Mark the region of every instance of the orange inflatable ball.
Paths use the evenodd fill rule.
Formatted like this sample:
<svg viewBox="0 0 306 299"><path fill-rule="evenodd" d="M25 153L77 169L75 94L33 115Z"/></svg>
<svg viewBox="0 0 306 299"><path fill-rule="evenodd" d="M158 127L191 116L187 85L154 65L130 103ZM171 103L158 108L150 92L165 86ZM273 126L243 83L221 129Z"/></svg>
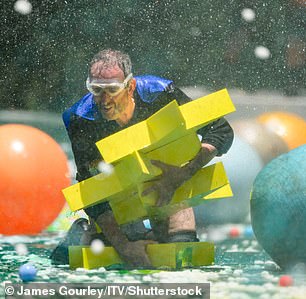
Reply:
<svg viewBox="0 0 306 299"><path fill-rule="evenodd" d="M281 137L286 143L290 151L291 150L300 146L306 143L306 121L301 117L297 115L292 113L282 112L270 112L259 115L256 119L265 126L271 131L275 133Z"/></svg>
<svg viewBox="0 0 306 299"><path fill-rule="evenodd" d="M232 122L231 124L233 128L235 133L243 140L250 144L257 152L265 165L267 163L281 154L288 152L288 147L285 141L279 136L275 133L267 129L265 126L254 119L241 119Z"/></svg>
<svg viewBox="0 0 306 299"><path fill-rule="evenodd" d="M57 216L63 207L65 202L61 190L70 185L67 157L57 142L44 132L38 129L29 126L16 124L0 125L0 230L0 234L10 235L19 234L35 234L39 233L51 223Z"/></svg>

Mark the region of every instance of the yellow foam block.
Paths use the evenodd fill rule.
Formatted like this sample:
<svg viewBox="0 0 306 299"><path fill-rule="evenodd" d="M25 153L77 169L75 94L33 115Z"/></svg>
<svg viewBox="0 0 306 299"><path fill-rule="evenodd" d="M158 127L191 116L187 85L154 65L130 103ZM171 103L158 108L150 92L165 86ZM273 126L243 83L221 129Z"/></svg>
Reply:
<svg viewBox="0 0 306 299"><path fill-rule="evenodd" d="M137 149L141 152L148 152L163 146L173 141L182 137L187 134L185 127L185 121L178 104L175 100L170 103L161 109L146 120L148 130L151 137L151 143L149 146Z"/></svg>
<svg viewBox="0 0 306 299"><path fill-rule="evenodd" d="M83 255L82 248L84 248L84 246L69 246L68 250L69 254L68 253L69 261L69 265L71 269L82 268L84 267L83 262Z"/></svg>
<svg viewBox="0 0 306 299"><path fill-rule="evenodd" d="M113 197L109 200L115 217L118 224L123 224L140 219L144 219L150 217L163 217L171 215L180 210L189 207L195 206L203 203L203 200L214 199L214 196L209 196L214 192L216 197L229 197L233 195L222 163L220 162L213 165L208 166L198 171L191 179L184 183L181 187L177 189L169 205L160 207L155 207L156 199L154 195L143 197L141 195L144 184L138 186L138 193L136 188L127 189L124 194L120 194L117 198Z"/></svg>
<svg viewBox="0 0 306 299"><path fill-rule="evenodd" d="M151 143L157 142L157 141L161 140L170 134L177 133L181 136L181 134L184 130L185 125L183 116L180 111L178 103L174 100L151 116L146 120L148 129L149 129L149 133L151 138ZM175 136L172 140L176 139Z"/></svg>
<svg viewBox="0 0 306 299"><path fill-rule="evenodd" d="M151 244L147 245L147 252L152 265L156 268L179 269L187 267L195 267L211 265L214 261L214 244L206 242L181 242L179 243ZM74 269L82 267L86 269L92 269L102 267L108 267L117 264L124 264L124 263L116 251L113 247L105 247L103 252L96 254L93 253L88 246L69 246L69 260L70 268Z"/></svg>
<svg viewBox="0 0 306 299"><path fill-rule="evenodd" d="M146 120L129 127L105 138L97 142L96 144L105 162L112 163L130 154L135 151L146 148L152 149L152 144L162 140L169 135L171 136L171 140L164 140L164 142L159 144L160 146L178 138L181 136L184 129L184 120L182 116L178 105L176 101L169 102L169 104L162 108ZM124 146L122 146L122 142L124 139Z"/></svg>
<svg viewBox="0 0 306 299"><path fill-rule="evenodd" d="M233 193L230 184L227 184L215 190L211 193L203 197L204 200L219 199L228 197L232 197L233 195Z"/></svg>
<svg viewBox="0 0 306 299"><path fill-rule="evenodd" d="M211 200L221 198L232 197L233 195L223 164L220 162L201 169L189 180L177 189L169 205L157 207L150 202L150 206L147 207L148 216L162 218L173 214L183 209L196 206L204 203L205 200ZM141 199L146 203L147 203L144 198Z"/></svg>
<svg viewBox="0 0 306 299"><path fill-rule="evenodd" d="M191 199L197 196L203 197L209 194L215 190L229 183L224 167L221 161L217 163L205 167L201 169L191 178L187 181L180 187L176 190L170 203L172 205L186 200ZM156 194L145 196L146 197L141 196L141 200L145 206L155 206L156 202ZM152 185L152 182L148 181L138 185L138 191L139 197L144 190ZM167 208L165 205L163 208Z"/></svg>
<svg viewBox="0 0 306 299"><path fill-rule="evenodd" d="M123 264L122 260L115 249L112 247L105 247L102 253L103 254L94 254L89 247L82 249L82 253L83 267L86 269L90 269L102 267L106 267L110 266L114 264ZM70 250L69 253L70 255Z"/></svg>
<svg viewBox="0 0 306 299"><path fill-rule="evenodd" d="M180 243L176 243L177 245L177 254L180 256L177 259L177 265L181 260L182 264L182 267L193 267L206 266L210 265L214 263L214 244L209 242L194 242L190 249L190 243L186 242L182 242ZM188 258L188 254L190 254L191 252L191 264L190 262L190 258ZM180 257L181 254L182 257Z"/></svg>
<svg viewBox="0 0 306 299"><path fill-rule="evenodd" d="M192 101L180 106L180 110L184 117L185 122L186 130L197 130L204 125L217 119L225 115L235 111L235 108L226 89L221 90L200 98L196 100Z"/></svg>
<svg viewBox="0 0 306 299"><path fill-rule="evenodd" d="M144 153L140 150L140 154L150 160L158 160L168 164L177 166L181 166L195 157L200 150L201 146L201 143L196 133L192 133L184 136L169 143L163 146L148 152Z"/></svg>
<svg viewBox="0 0 306 299"><path fill-rule="evenodd" d="M146 154L135 152L123 158L114 165L114 172L109 175L100 174L64 189L63 192L71 210L74 211L81 209L106 200L111 200L113 195L119 195L132 185L136 187L136 184L160 174L161 170L150 163L151 159L159 160L170 164L179 166L191 159L197 154L200 149L200 142L196 134L194 133L185 136L173 142Z"/></svg>
<svg viewBox="0 0 306 299"><path fill-rule="evenodd" d="M192 198L199 195L206 194L229 183L224 167L223 162L219 162L203 168L198 171L192 178L187 181L180 187L176 191L171 201L171 205L177 203L189 198Z"/></svg>
<svg viewBox="0 0 306 299"><path fill-rule="evenodd" d="M216 200L220 198L225 198L234 196L232 194L231 188L229 184L226 185L221 187L211 192L210 194L206 195L201 194L180 202L167 205L168 206L158 207L151 207L147 208L147 210L148 216L144 218L149 218L162 219L166 217L167 216L172 215L182 210L190 207L194 207L205 203L205 201L210 200ZM213 196L216 194L218 197Z"/></svg>
<svg viewBox="0 0 306 299"><path fill-rule="evenodd" d="M103 139L97 142L96 144L104 160L108 163L112 163L130 154L131 152L140 150L146 152L153 150L182 137L215 120L236 110L230 99L228 92L224 89L180 106L174 101L170 103L151 116L147 120L127 128ZM121 140L124 140L124 146L122 146Z"/></svg>
<svg viewBox="0 0 306 299"><path fill-rule="evenodd" d="M205 266L213 264L214 260L214 246L212 243L204 242L181 242L177 243L154 244L148 245L147 249L148 255L153 266L157 268L162 268L179 269L187 267L192 267Z"/></svg>
<svg viewBox="0 0 306 299"><path fill-rule="evenodd" d="M117 199L114 199L109 201L111 207L115 218L118 224L123 224L131 222L139 219L143 219L147 217L148 214L146 209L143 205L142 202L139 197L132 194L133 192L137 193L137 189L134 189L129 192L127 192Z"/></svg>
<svg viewBox="0 0 306 299"><path fill-rule="evenodd" d="M109 176L102 173L66 188L62 190L62 191L69 206L72 211L76 211L100 202L106 201L109 197L118 193L122 192L130 186L134 184L151 178L161 173L161 170L150 163L148 159L141 157L139 153L135 152L116 164L113 171Z"/></svg>
<svg viewBox="0 0 306 299"><path fill-rule="evenodd" d="M103 158L106 163L111 163L136 151L140 148L148 147L151 143L151 139L148 130L146 121L143 121L136 124L118 132L111 135L95 143L101 153ZM131 142L126 142L127 139ZM112 158L116 156L116 159Z"/></svg>

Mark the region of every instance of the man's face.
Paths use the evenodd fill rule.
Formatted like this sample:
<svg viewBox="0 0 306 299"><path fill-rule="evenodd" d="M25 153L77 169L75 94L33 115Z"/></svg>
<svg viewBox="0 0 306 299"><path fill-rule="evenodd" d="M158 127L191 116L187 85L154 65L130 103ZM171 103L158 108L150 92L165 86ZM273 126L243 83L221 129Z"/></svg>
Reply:
<svg viewBox="0 0 306 299"><path fill-rule="evenodd" d="M130 86L128 86L115 95L112 95L106 92L103 92L99 95L94 95L94 99L100 110L104 118L108 120L116 120L120 118L125 112L127 108L133 94ZM125 78L123 71L116 65L109 68L103 68L98 62L92 66L91 71L91 79L110 80L118 81L119 82L124 82Z"/></svg>

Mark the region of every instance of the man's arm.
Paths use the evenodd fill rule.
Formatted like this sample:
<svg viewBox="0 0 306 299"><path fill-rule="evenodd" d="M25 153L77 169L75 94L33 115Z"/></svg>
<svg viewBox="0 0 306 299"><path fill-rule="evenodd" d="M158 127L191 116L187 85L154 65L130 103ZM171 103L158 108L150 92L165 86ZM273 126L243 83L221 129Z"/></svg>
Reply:
<svg viewBox="0 0 306 299"><path fill-rule="evenodd" d="M112 211L108 210L98 216L94 221L103 229L103 233L108 240L116 250L122 259L129 265L133 267L137 267L152 268L152 266L146 252L146 245L155 242L147 240L141 240L133 242L129 241L125 234L123 234L120 228L115 219Z"/></svg>
<svg viewBox="0 0 306 299"><path fill-rule="evenodd" d="M68 134L71 144L75 162L77 167L76 180L80 181L84 180L92 176L90 169L93 162L100 159L101 161L101 156L95 144L97 137L94 135L95 131L93 127L90 126L94 125L89 121L77 116L72 115L70 120L70 124L67 130Z"/></svg>
<svg viewBox="0 0 306 299"><path fill-rule="evenodd" d="M220 156L226 153L232 144L234 135L231 127L225 118L221 118L196 131L201 138L201 148L197 155L183 167L179 167L166 164L160 161L152 161L152 164L162 169L162 175L155 181L153 185L144 191L141 195L145 196L154 191L159 194L159 199L156 205L160 206L168 204L171 200L175 190L194 175L199 170L208 163L216 156ZM165 105L175 98L181 106L191 100L185 93L173 84L171 84L161 95L156 102L159 105Z"/></svg>

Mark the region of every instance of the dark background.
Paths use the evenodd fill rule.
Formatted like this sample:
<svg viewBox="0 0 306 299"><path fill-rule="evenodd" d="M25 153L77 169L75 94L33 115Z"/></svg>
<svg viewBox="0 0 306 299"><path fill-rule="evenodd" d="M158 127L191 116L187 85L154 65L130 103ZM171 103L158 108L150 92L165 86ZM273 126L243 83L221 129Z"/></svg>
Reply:
<svg viewBox="0 0 306 299"><path fill-rule="evenodd" d="M243 1L218 0L178 1L136 0L47 0L39 1L30 0L33 9L30 14L24 15L13 10L15 1L3 0L1 15L1 36L0 109L12 110L19 109L60 112L77 100L86 92L85 85L88 63L93 55L101 49L110 47L128 52L132 58L135 74L149 73L173 79L180 86L202 86L212 91L225 87L240 89L252 94L259 90L279 91L286 95L300 95L305 93L306 83L305 77L306 45L306 5L304 0ZM271 54L268 59L259 59L254 53L256 46L263 46L269 49ZM256 14L255 21L248 22L240 16L243 8L251 8Z"/></svg>

